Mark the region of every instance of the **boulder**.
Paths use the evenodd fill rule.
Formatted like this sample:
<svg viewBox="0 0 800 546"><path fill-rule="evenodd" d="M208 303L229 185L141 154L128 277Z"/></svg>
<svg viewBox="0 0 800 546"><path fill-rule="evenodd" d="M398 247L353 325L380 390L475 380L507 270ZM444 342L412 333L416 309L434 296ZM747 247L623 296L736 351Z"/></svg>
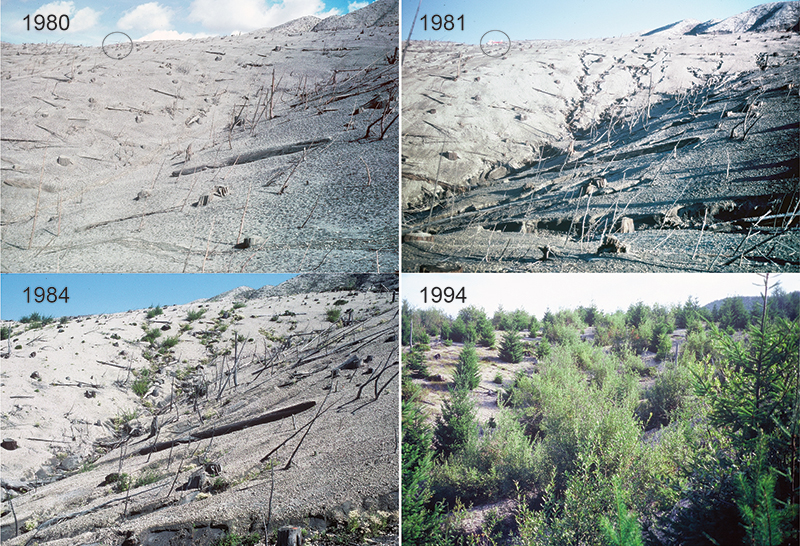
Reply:
<svg viewBox="0 0 800 546"><path fill-rule="evenodd" d="M17 442L15 439L9 438L4 438L0 444L0 447L7 450L15 450L19 447Z"/></svg>
<svg viewBox="0 0 800 546"><path fill-rule="evenodd" d="M71 471L75 470L80 467L81 463L81 459L76 455L70 455L62 460L59 465L59 469L60 468L67 471Z"/></svg>
<svg viewBox="0 0 800 546"><path fill-rule="evenodd" d="M20 480L16 480L7 478L0 478L0 486L7 490L12 490L20 493L24 493L34 488L26 482Z"/></svg>
<svg viewBox="0 0 800 546"><path fill-rule="evenodd" d="M497 180L507 176L509 172L507 168L503 166L498 166L490 171L487 175L487 180Z"/></svg>
<svg viewBox="0 0 800 546"><path fill-rule="evenodd" d="M615 237L610 235L606 235L597 251L597 254L600 254L604 252L608 252L616 254L629 252L628 246Z"/></svg>
<svg viewBox="0 0 800 546"><path fill-rule="evenodd" d="M204 469L207 474L211 476L219 476L221 472L221 464L214 462L209 462L204 465Z"/></svg>

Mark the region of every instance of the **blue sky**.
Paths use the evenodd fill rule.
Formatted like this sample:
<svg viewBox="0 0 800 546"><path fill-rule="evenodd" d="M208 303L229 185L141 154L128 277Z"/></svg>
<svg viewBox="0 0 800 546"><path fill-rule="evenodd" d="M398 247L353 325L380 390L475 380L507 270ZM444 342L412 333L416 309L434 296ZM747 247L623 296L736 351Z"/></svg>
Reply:
<svg viewBox="0 0 800 546"><path fill-rule="evenodd" d="M261 28L276 26L303 16L312 15L322 18L332 15L343 15L370 4L369 0L162 0L154 1L128 0L105 2L98 0L60 0L49 2L30 0L3 0L0 4L0 39L12 43L26 43L53 42L99 46L107 34L114 32L125 32L133 41L159 39L183 39L246 32ZM67 31L35 31L35 14L69 15L70 25ZM30 15L30 32L23 17Z"/></svg>
<svg viewBox="0 0 800 546"><path fill-rule="evenodd" d="M402 274L402 298L415 308L436 307L454 317L462 307L473 305L483 308L491 316L500 304L507 312L520 308L541 318L546 310L573 309L580 305L596 304L599 309L610 313L620 309L626 310L630 304L641 301L647 304L683 304L691 295L702 305L731 296L758 296L763 290L763 279L755 274L724 273L720 274L692 273L577 273L491 274ZM466 302L455 301L449 304L430 302L432 286L451 286L457 291L465 287ZM770 275L770 285L779 280L783 291L788 292L800 290L800 274ZM424 303L421 289L428 287L428 304Z"/></svg>
<svg viewBox="0 0 800 546"><path fill-rule="evenodd" d="M702 22L712 19L723 19L742 12L762 3L755 0L613 0L609 1L587 0L474 0L460 1L422 0L418 18L413 30L412 39L448 41L477 44L484 33L491 30L503 30L512 41L531 39L577 39L610 37L647 31L685 19L696 19ZM420 0L402 0L402 39L406 40ZM450 14L457 18L464 15L464 31L458 21L454 30L432 31L431 18L436 14L443 16ZM423 31L424 24L419 18L427 14L428 32Z"/></svg>
<svg viewBox="0 0 800 546"><path fill-rule="evenodd" d="M16 320L33 312L55 317L113 313L159 305L185 304L198 299L211 297L240 286L248 286L256 289L268 285L277 285L295 276L294 274L3 274L0 278L0 317L4 320ZM66 303L60 300L56 303L35 303L35 287L56 287L59 294L66 285L69 299ZM27 302L27 294L23 292L29 286L31 303Z"/></svg>

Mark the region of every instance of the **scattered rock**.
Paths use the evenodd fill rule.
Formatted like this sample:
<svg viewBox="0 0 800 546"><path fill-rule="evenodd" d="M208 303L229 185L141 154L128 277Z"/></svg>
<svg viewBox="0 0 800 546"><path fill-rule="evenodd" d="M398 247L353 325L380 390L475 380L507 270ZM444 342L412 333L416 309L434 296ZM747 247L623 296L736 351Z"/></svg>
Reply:
<svg viewBox="0 0 800 546"><path fill-rule="evenodd" d="M0 444L0 447L7 450L14 450L18 448L18 444L16 440L11 438L4 438Z"/></svg>
<svg viewBox="0 0 800 546"><path fill-rule="evenodd" d="M37 353L35 352L37 351L34 351L29 354L30 359L31 358L35 358Z"/></svg>
<svg viewBox="0 0 800 546"><path fill-rule="evenodd" d="M209 481L205 473L205 469L201 469L196 471L191 475L186 484L182 486L177 490L187 491L193 489L204 490L209 486Z"/></svg>
<svg viewBox="0 0 800 546"><path fill-rule="evenodd" d="M59 469L60 468L67 471L71 471L75 470L80 467L81 461L80 457L76 455L70 455L62 460L59 465Z"/></svg>
<svg viewBox="0 0 800 546"><path fill-rule="evenodd" d="M165 324L159 329L162 331L167 331L171 329L171 328L170 324Z"/></svg>
<svg viewBox="0 0 800 546"><path fill-rule="evenodd" d="M207 474L211 476L219 476L221 472L221 465L215 462L205 463L204 469Z"/></svg>
<svg viewBox="0 0 800 546"><path fill-rule="evenodd" d="M487 175L487 180L496 180L507 176L509 172L507 168L503 166L498 166L490 171Z"/></svg>
<svg viewBox="0 0 800 546"><path fill-rule="evenodd" d="M195 202L195 206L204 206L208 205L211 199L211 195L202 195L198 200L196 204Z"/></svg>
<svg viewBox="0 0 800 546"><path fill-rule="evenodd" d="M438 111L434 108L432 108L428 110L428 113L430 114L434 114Z"/></svg>
<svg viewBox="0 0 800 546"><path fill-rule="evenodd" d="M90 399L92 398L96 398L97 394L97 391L95 390L87 390L83 393L85 397Z"/></svg>
<svg viewBox="0 0 800 546"><path fill-rule="evenodd" d="M441 154L447 159L452 160L454 161L459 159L459 157L456 152L448 151Z"/></svg>
<svg viewBox="0 0 800 546"><path fill-rule="evenodd" d="M145 424L142 419L134 419L124 424L124 430L127 435L136 437L144 434L149 429Z"/></svg>
<svg viewBox="0 0 800 546"><path fill-rule="evenodd" d="M117 473L111 473L107 475L106 475L103 482L99 485L109 485L115 483L119 480L121 474Z"/></svg>
<svg viewBox="0 0 800 546"><path fill-rule="evenodd" d="M347 360L338 367L338 369L342 369L353 370L362 367L362 362L361 358L356 355L351 355Z"/></svg>
<svg viewBox="0 0 800 546"><path fill-rule="evenodd" d="M137 201L146 199L151 196L151 191L149 190L141 190L137 195L135 199Z"/></svg>
<svg viewBox="0 0 800 546"><path fill-rule="evenodd" d="M551 247L548 245L543 246L539 247L539 249L543 254L542 260L548 260L552 251Z"/></svg>
<svg viewBox="0 0 800 546"><path fill-rule="evenodd" d="M57 161L58 164L62 166L68 166L73 165L73 161L68 157L66 156L58 156Z"/></svg>
<svg viewBox="0 0 800 546"><path fill-rule="evenodd" d="M30 376L30 378L36 380L40 380L41 378L40 373L39 375L38 371L34 371Z"/></svg>
<svg viewBox="0 0 800 546"><path fill-rule="evenodd" d="M598 190L606 188L607 182L605 178L599 177L590 179L586 184L584 194L592 194Z"/></svg>
<svg viewBox="0 0 800 546"><path fill-rule="evenodd" d="M629 249L628 246L620 241L615 237L610 235L606 235L597 251L597 254L600 254L604 252L609 252L617 254L622 253L628 253Z"/></svg>
<svg viewBox="0 0 800 546"><path fill-rule="evenodd" d="M31 485L24 481L5 478L0 478L0 486L7 490L12 490L21 493L27 492L33 488Z"/></svg>
<svg viewBox="0 0 800 546"><path fill-rule="evenodd" d="M528 118L527 114L521 113L517 115L517 119L520 121L526 121Z"/></svg>
<svg viewBox="0 0 800 546"><path fill-rule="evenodd" d="M183 505L188 504L194 501L199 494L201 492L197 491L192 492L186 495L182 498L181 499L178 504Z"/></svg>

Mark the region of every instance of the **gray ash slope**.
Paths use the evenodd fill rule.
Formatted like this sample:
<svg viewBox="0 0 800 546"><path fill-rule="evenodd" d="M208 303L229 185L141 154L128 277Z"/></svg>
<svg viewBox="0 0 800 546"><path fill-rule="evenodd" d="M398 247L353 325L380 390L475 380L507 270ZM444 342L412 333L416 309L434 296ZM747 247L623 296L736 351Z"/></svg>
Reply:
<svg viewBox="0 0 800 546"><path fill-rule="evenodd" d="M331 272L397 270L397 177L398 125L397 2L380 0L334 20L307 18L241 35L182 41L137 42L130 56L120 60L106 58L99 47L80 47L67 44L2 44L3 105L0 115L2 126L2 272Z"/></svg>
<svg viewBox="0 0 800 546"><path fill-rule="evenodd" d="M239 287L209 299L209 302L225 300L236 301L243 301L273 296L286 296L312 292L350 291L350 290L379 292L390 291L397 291L399 287L399 276L390 274L321 274L308 273L291 278L276 286L267 285L259 289L255 289L248 287Z"/></svg>
<svg viewBox="0 0 800 546"><path fill-rule="evenodd" d="M433 242L404 237L403 271L417 271L424 263L468 271L696 271L800 270L798 226L798 122L798 34L794 32L758 32L690 35L663 33L647 36L571 42L523 42L495 66L468 56L457 81L444 76L453 73L450 59L469 52L469 47L414 43L404 66L404 93L403 178L404 234L419 232L433 234ZM597 253L605 236L612 234L628 249L624 254ZM514 76L519 85L506 92L499 85L513 65L522 66ZM437 75L417 62L439 57L444 69ZM477 126L482 119L501 124L491 135ZM635 232L619 234L622 217L632 220ZM544 245L551 248L550 260L541 260ZM753 14L744 14L735 20L750 21ZM766 12L785 13L773 7Z"/></svg>
<svg viewBox="0 0 800 546"><path fill-rule="evenodd" d="M13 335L26 350L12 350L3 366L2 413L4 435L18 439L19 449L2 451L2 495L11 495L21 534L15 539L15 518L5 502L0 519L2 543L64 546L89 543L168 545L211 544L226 532L262 531L265 518L271 513L271 530L289 522L316 530L359 517L363 525L396 524L398 505L398 311L393 294L352 287L349 291L300 290L296 281L291 295L252 294L243 307L231 305L246 292L238 289L203 302L164 307L164 314L148 320L145 310L82 318ZM141 338L143 321L151 328L167 327L180 340L174 348L158 352ZM325 311L342 303L353 309L351 324L327 322ZM122 492L107 476L120 472L129 475L133 488ZM141 398L131 391L134 379L146 376L153 384ZM291 410L295 415L273 420L267 418L277 410ZM187 322L187 312L206 311L203 317ZM389 275L372 283L391 284L396 275ZM154 416L158 419L155 435L148 436ZM359 366L343 367L356 354ZM41 382L29 377L32 369L41 373Z"/></svg>

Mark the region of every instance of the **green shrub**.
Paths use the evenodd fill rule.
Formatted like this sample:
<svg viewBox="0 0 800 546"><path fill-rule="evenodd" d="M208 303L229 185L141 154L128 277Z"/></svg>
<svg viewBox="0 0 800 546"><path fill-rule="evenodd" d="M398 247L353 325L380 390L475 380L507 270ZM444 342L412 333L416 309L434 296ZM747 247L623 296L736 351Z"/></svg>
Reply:
<svg viewBox="0 0 800 546"><path fill-rule="evenodd" d="M115 484L114 489L118 492L123 492L128 491L131 487L131 479L129 474L125 473L121 473L114 477L113 483Z"/></svg>
<svg viewBox="0 0 800 546"><path fill-rule="evenodd" d="M550 354L551 346L547 339L543 338L538 344L535 349L534 353L537 359L540 360L547 358Z"/></svg>
<svg viewBox="0 0 800 546"><path fill-rule="evenodd" d="M615 502L616 506L616 524L613 524L609 518L605 515L601 516L600 523L601 528L607 540L614 546L642 546L642 533L635 513L629 511L626 505L625 494L621 487L619 478L615 477L613 481Z"/></svg>
<svg viewBox="0 0 800 546"><path fill-rule="evenodd" d="M402 422L402 524L401 533L403 543L425 546L437 544L435 537L439 534L443 522L442 505L430 506L433 493L431 485L431 472L433 468L433 454L431 449L432 435L425 416L414 396L408 398L404 396L401 408ZM404 389L406 382L412 383L405 375L403 379Z"/></svg>
<svg viewBox="0 0 800 546"><path fill-rule="evenodd" d="M214 546L254 546L260 543L262 539L258 533L254 532L247 535L241 535L234 533L229 533L219 538L214 544Z"/></svg>
<svg viewBox="0 0 800 546"><path fill-rule="evenodd" d="M452 390L442 405L442 412L437 421L435 436L437 451L445 455L462 450L475 441L477 437L477 424L475 420L476 412L474 403L470 397L470 391L464 389Z"/></svg>
<svg viewBox="0 0 800 546"><path fill-rule="evenodd" d="M523 355L523 345L517 330L512 328L512 329L505 332L501 346L500 353L500 358L505 361L511 363L518 363L522 361Z"/></svg>
<svg viewBox="0 0 800 546"><path fill-rule="evenodd" d="M55 321L54 317L50 316L41 315L37 312L34 312L29 315L23 316L20 320L21 323L29 324L29 329L35 329L40 328L54 322Z"/></svg>
<svg viewBox="0 0 800 546"><path fill-rule="evenodd" d="M146 316L149 320L150 319L163 314L163 310L160 305L159 305L154 308L153 309L151 305L151 308L147 311Z"/></svg>
<svg viewBox="0 0 800 546"><path fill-rule="evenodd" d="M174 347L179 343L179 336L175 335L177 336L167 337L161 342L159 349L160 352L165 352Z"/></svg>
<svg viewBox="0 0 800 546"><path fill-rule="evenodd" d="M189 311L185 320L189 322L192 322L198 320L203 317L206 311L205 309L200 309L193 311L191 310Z"/></svg>
<svg viewBox="0 0 800 546"><path fill-rule="evenodd" d="M233 309L235 310L240 309L246 307L246 304L242 302L234 302L233 305Z"/></svg>
<svg viewBox="0 0 800 546"><path fill-rule="evenodd" d="M5 340L9 339L12 335L12 327L8 326L2 326L4 327L0 327L0 340Z"/></svg>
<svg viewBox="0 0 800 546"><path fill-rule="evenodd" d="M152 469L149 469L144 471L141 475L139 475L133 483L131 488L136 488L151 484L156 482L160 480L164 476Z"/></svg>
<svg viewBox="0 0 800 546"><path fill-rule="evenodd" d="M34 312L29 315L24 316L20 318L19 322L25 324L41 322L42 316L38 312Z"/></svg>
<svg viewBox="0 0 800 546"><path fill-rule="evenodd" d="M151 381L149 375L142 375L135 380L132 384L131 388L134 393L140 397L143 397L147 392L150 386Z"/></svg>
<svg viewBox="0 0 800 546"><path fill-rule="evenodd" d="M428 369L425 361L425 356L422 351L419 350L419 346L415 346L413 350L403 354L404 366L426 379L429 375Z"/></svg>
<svg viewBox="0 0 800 546"><path fill-rule="evenodd" d="M141 339L141 341L145 341L151 344L154 344L156 339L162 335L160 329L156 328L148 329L145 325L144 328L145 333Z"/></svg>
<svg viewBox="0 0 800 546"><path fill-rule="evenodd" d="M460 353L454 376L454 388L457 390L474 390L480 383L480 378L478 358L475 348L470 344L466 344Z"/></svg>
<svg viewBox="0 0 800 546"><path fill-rule="evenodd" d="M673 364L666 367L656 378L654 385L647 390L645 397L646 402L637 409L639 419L645 423L660 426L670 423L670 415L680 407L685 396L689 394L691 386L691 374L685 367Z"/></svg>
<svg viewBox="0 0 800 546"><path fill-rule="evenodd" d="M218 477L210 484L209 491L212 493L217 493L222 492L226 490L230 487L230 482L226 479L222 477Z"/></svg>
<svg viewBox="0 0 800 546"><path fill-rule="evenodd" d="M326 309L326 319L328 322L335 323L339 321L341 314L341 309Z"/></svg>

